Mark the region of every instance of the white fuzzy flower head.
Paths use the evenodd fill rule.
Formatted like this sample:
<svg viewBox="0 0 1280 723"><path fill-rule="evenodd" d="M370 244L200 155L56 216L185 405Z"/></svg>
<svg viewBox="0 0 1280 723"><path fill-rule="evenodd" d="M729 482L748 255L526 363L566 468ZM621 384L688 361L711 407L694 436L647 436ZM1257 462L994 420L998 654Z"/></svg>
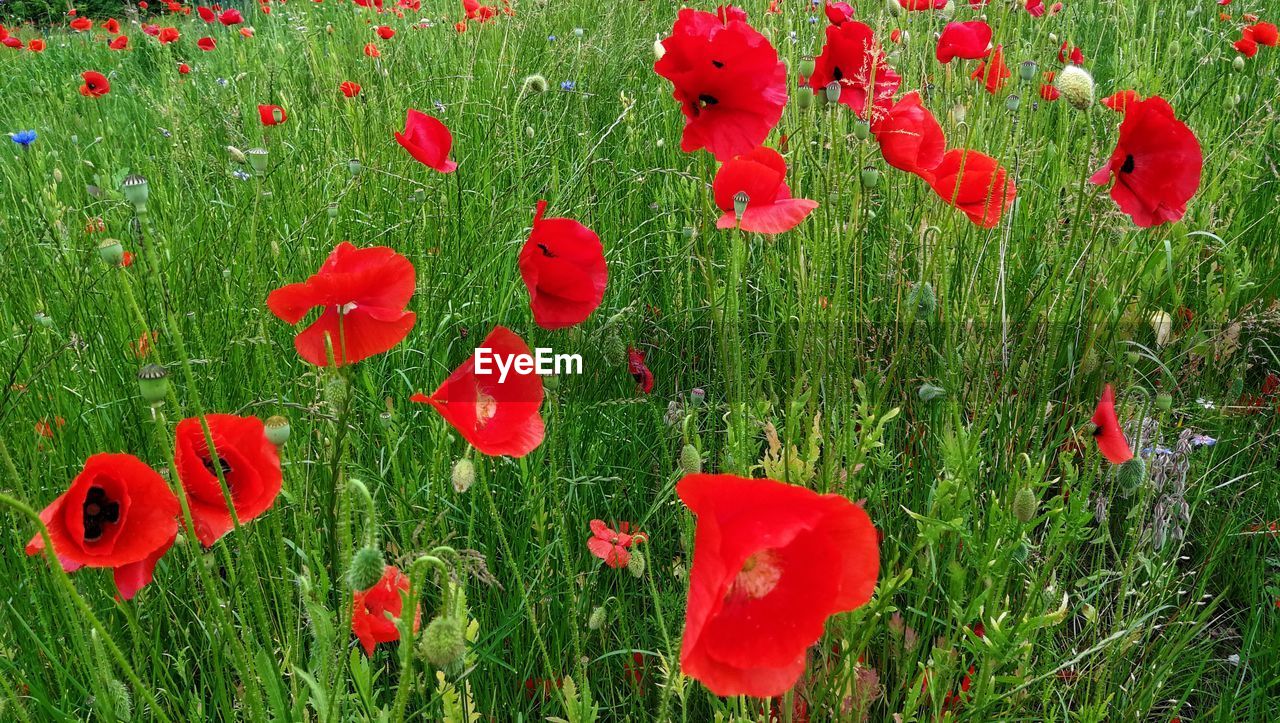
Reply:
<svg viewBox="0 0 1280 723"><path fill-rule="evenodd" d="M1074 107L1080 110L1086 110L1093 104L1094 94L1094 82L1092 77L1086 70L1074 65L1067 65L1058 75L1056 84L1063 97Z"/></svg>
<svg viewBox="0 0 1280 723"><path fill-rule="evenodd" d="M653 47L655 58L660 60L666 53L661 36L656 35Z"/></svg>

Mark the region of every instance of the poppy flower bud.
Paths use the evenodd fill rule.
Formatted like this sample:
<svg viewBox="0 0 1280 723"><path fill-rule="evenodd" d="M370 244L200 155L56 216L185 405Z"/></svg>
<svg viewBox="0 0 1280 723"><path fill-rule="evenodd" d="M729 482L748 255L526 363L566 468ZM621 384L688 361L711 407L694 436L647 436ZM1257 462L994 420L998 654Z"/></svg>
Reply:
<svg viewBox="0 0 1280 723"><path fill-rule="evenodd" d="M1135 456L1120 465L1117 474L1117 481L1125 495L1131 494L1139 488L1146 479L1147 473L1146 463L1141 456Z"/></svg>
<svg viewBox="0 0 1280 723"><path fill-rule="evenodd" d="M606 358L610 363L623 364L628 360L626 346L619 335L616 330L611 330L604 341L603 351Z"/></svg>
<svg viewBox="0 0 1280 723"><path fill-rule="evenodd" d="M120 680L112 678L108 681L102 695L106 700L107 706L114 715L115 720L132 720L133 702L128 687Z"/></svg>
<svg viewBox="0 0 1280 723"><path fill-rule="evenodd" d="M951 117L954 124L959 125L964 123L967 116L967 109L962 103L958 103L951 109Z"/></svg>
<svg viewBox="0 0 1280 723"><path fill-rule="evenodd" d="M860 176L861 181L863 188L872 189L878 185L880 178L880 173L877 168L868 166L863 169Z"/></svg>
<svg viewBox="0 0 1280 723"><path fill-rule="evenodd" d="M423 632L418 649L421 656L437 668L443 668L460 659L466 651L465 629L462 619L450 616L438 616L429 623Z"/></svg>
<svg viewBox="0 0 1280 723"><path fill-rule="evenodd" d="M832 81L825 86L824 93L826 98L829 103L838 103L841 95L841 84L837 81Z"/></svg>
<svg viewBox="0 0 1280 723"><path fill-rule="evenodd" d="M700 454L697 448L691 444L685 444L683 447L679 456L679 464L681 471L685 474L696 474L702 472L702 462Z"/></svg>
<svg viewBox="0 0 1280 723"><path fill-rule="evenodd" d="M385 562L382 552L373 546L366 546L359 549L352 558L347 575L348 583L353 591L363 591L368 590L376 585L383 575L385 567Z"/></svg>
<svg viewBox="0 0 1280 723"><path fill-rule="evenodd" d="M1014 515L1019 522L1026 524L1030 522L1035 516L1039 502L1030 487L1023 487L1018 491L1013 502L1012 509Z"/></svg>
<svg viewBox="0 0 1280 723"><path fill-rule="evenodd" d="M806 78L810 76L814 73L816 66L816 62L813 56L805 56L801 61L799 66L800 74Z"/></svg>
<svg viewBox="0 0 1280 723"><path fill-rule="evenodd" d="M607 609L603 606L597 606L591 613L588 620L588 628L591 630L600 630L604 625L606 621Z"/></svg>
<svg viewBox="0 0 1280 723"><path fill-rule="evenodd" d="M245 155L249 165L254 172L260 175L266 172L269 152L266 148L257 147L246 150Z"/></svg>
<svg viewBox="0 0 1280 723"><path fill-rule="evenodd" d="M475 471L473 462L466 458L461 458L455 464L452 471L451 478L452 485L456 492L460 494L465 493L475 481Z"/></svg>
<svg viewBox="0 0 1280 723"><path fill-rule="evenodd" d="M706 393L703 388L693 388L690 393L690 401L693 407L700 407L705 403Z"/></svg>
<svg viewBox="0 0 1280 723"><path fill-rule="evenodd" d="M813 105L813 94L806 89L803 88L799 89L795 98L798 108L802 110L809 110Z"/></svg>
<svg viewBox="0 0 1280 723"><path fill-rule="evenodd" d="M167 371L163 366L156 364L149 364L141 368L137 375L140 391L143 399L153 407L158 406L163 403L168 393L169 385L167 377Z"/></svg>
<svg viewBox="0 0 1280 723"><path fill-rule="evenodd" d="M1247 65L1243 56L1237 55L1232 62L1233 68L1237 71L1243 71Z"/></svg>
<svg viewBox="0 0 1280 723"><path fill-rule="evenodd" d="M348 388L347 382L340 376L335 374L328 378L322 391L322 396L332 410L340 412L344 407L347 400Z"/></svg>
<svg viewBox="0 0 1280 723"><path fill-rule="evenodd" d="M247 160L245 153L234 146L227 146L226 149L228 155L232 161L238 164L245 164Z"/></svg>
<svg viewBox="0 0 1280 723"><path fill-rule="evenodd" d="M853 134L859 141L867 140L870 136L870 129L869 124L867 121L859 119L854 122L853 129Z"/></svg>
<svg viewBox="0 0 1280 723"><path fill-rule="evenodd" d="M286 443L290 436L291 432L291 427L289 421L284 417L279 415L275 415L268 418L264 424L264 432L267 439L273 446L279 447Z"/></svg>
<svg viewBox="0 0 1280 723"><path fill-rule="evenodd" d="M580 27L573 28L573 33L576 37L580 38L584 36L584 29Z"/></svg>
<svg viewBox="0 0 1280 723"><path fill-rule="evenodd" d="M109 238L101 242L98 247L98 252L101 259L108 264L112 266L118 266L123 262L124 256L124 250L120 240Z"/></svg>
<svg viewBox="0 0 1280 723"><path fill-rule="evenodd" d="M51 317L42 312L36 312L33 317L35 321L43 327L50 328L53 326L53 321Z"/></svg>
<svg viewBox="0 0 1280 723"><path fill-rule="evenodd" d="M1057 86L1063 97L1074 107L1080 110L1087 110L1093 103L1094 81L1089 73L1078 66L1068 65L1057 76Z"/></svg>
<svg viewBox="0 0 1280 723"><path fill-rule="evenodd" d="M534 74L525 77L522 83L522 92L527 93L545 93L549 88L549 83L545 77L539 74Z"/></svg>
<svg viewBox="0 0 1280 723"><path fill-rule="evenodd" d="M353 158L348 161L348 169L350 174L353 178L359 175L363 170L363 166L360 160L355 158Z"/></svg>
<svg viewBox="0 0 1280 723"><path fill-rule="evenodd" d="M666 50L660 35L655 37L653 49L655 60L660 60L665 54Z"/></svg>
<svg viewBox="0 0 1280 723"><path fill-rule="evenodd" d="M1172 395L1167 392L1161 392L1156 397L1156 406L1163 411L1170 411L1172 404Z"/></svg>
<svg viewBox="0 0 1280 723"><path fill-rule="evenodd" d="M131 174L126 176L122 183L122 190L126 200L132 204L137 212L141 212L145 211L147 202L149 197L149 189L147 180L142 176L135 174Z"/></svg>
<svg viewBox="0 0 1280 723"><path fill-rule="evenodd" d="M638 550L632 550L627 564L627 568L631 575L636 578L643 577L646 567L645 559L642 553Z"/></svg>
<svg viewBox="0 0 1280 723"><path fill-rule="evenodd" d="M1016 112L1020 106L1020 97L1016 94L1011 94L1006 99L1006 108L1011 112Z"/></svg>
<svg viewBox="0 0 1280 723"><path fill-rule="evenodd" d="M931 282L925 282L914 287L909 294L907 300L909 304L913 305L917 316L923 318L932 317L937 307L937 297Z"/></svg>
<svg viewBox="0 0 1280 723"><path fill-rule="evenodd" d="M1024 82L1030 82L1034 80L1038 71L1038 64L1032 60L1028 60L1021 63L1019 69L1019 73L1020 79Z"/></svg>
<svg viewBox="0 0 1280 723"><path fill-rule="evenodd" d="M733 195L733 202L735 218L740 220L746 212L749 202L749 195L744 191L739 191Z"/></svg>
<svg viewBox="0 0 1280 723"><path fill-rule="evenodd" d="M919 387L917 392L918 396L922 401L929 402L946 396L946 390L942 387L925 382Z"/></svg>

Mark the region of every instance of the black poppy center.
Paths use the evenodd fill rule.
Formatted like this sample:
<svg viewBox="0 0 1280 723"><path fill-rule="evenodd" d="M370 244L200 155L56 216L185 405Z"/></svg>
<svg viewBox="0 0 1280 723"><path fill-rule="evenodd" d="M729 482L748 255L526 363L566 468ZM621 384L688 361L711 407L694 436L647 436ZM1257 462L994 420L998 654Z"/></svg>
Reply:
<svg viewBox="0 0 1280 723"><path fill-rule="evenodd" d="M216 477L218 476L218 472L214 464L213 460L206 456L201 456L200 459L203 465L210 474ZM218 465L224 478L228 477L233 470L230 464L224 457L219 457L218 461Z"/></svg>
<svg viewBox="0 0 1280 723"><path fill-rule="evenodd" d="M1133 173L1135 166L1135 159L1133 154L1128 154L1120 170L1123 173Z"/></svg>
<svg viewBox="0 0 1280 723"><path fill-rule="evenodd" d="M105 526L119 522L120 516L120 508L119 503L109 499L105 490L95 486L90 488L82 507L84 532L84 539L87 543L99 540L103 535Z"/></svg>
<svg viewBox="0 0 1280 723"><path fill-rule="evenodd" d="M545 257L550 258L555 258L556 254L549 249L546 244L540 243L536 245L541 251Z"/></svg>
<svg viewBox="0 0 1280 723"><path fill-rule="evenodd" d="M698 97L699 104L704 107L710 107L718 104L718 99L712 95L706 94L700 94Z"/></svg>
<svg viewBox="0 0 1280 723"><path fill-rule="evenodd" d="M832 78L836 81L840 81L844 78L843 74L841 70L838 66L834 66L832 70Z"/></svg>
<svg viewBox="0 0 1280 723"><path fill-rule="evenodd" d="M724 67L724 63L721 61L716 60L712 60L712 63L714 67L718 69Z"/></svg>

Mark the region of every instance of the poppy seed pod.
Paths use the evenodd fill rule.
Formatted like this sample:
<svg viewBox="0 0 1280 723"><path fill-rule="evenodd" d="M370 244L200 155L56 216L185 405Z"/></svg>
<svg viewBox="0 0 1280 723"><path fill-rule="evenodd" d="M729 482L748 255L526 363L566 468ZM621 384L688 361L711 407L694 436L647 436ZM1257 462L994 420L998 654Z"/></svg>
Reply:
<svg viewBox="0 0 1280 723"><path fill-rule="evenodd" d="M384 572L385 562L382 552L373 546L365 546L358 550L352 558L347 575L348 583L353 591L363 591L368 590L378 583Z"/></svg>
<svg viewBox="0 0 1280 723"><path fill-rule="evenodd" d="M1058 74L1056 84L1063 97L1074 107L1080 110L1087 110L1093 103L1094 82L1091 75L1086 71L1078 66L1068 65Z"/></svg>
<svg viewBox="0 0 1280 723"><path fill-rule="evenodd" d="M702 462L699 450L691 444L685 444L683 447L679 456L679 467L684 474L696 474L702 472Z"/></svg>
<svg viewBox="0 0 1280 723"><path fill-rule="evenodd" d="M842 89L839 82L833 80L825 86L824 93L828 102L831 103L838 103L841 97Z"/></svg>
<svg viewBox="0 0 1280 723"><path fill-rule="evenodd" d="M861 171L860 178L863 187L867 189L873 189L878 185L880 178L880 172L877 168L868 166Z"/></svg>
<svg viewBox="0 0 1280 723"><path fill-rule="evenodd" d="M741 219L745 213L749 204L749 195L744 191L739 191L733 195L733 200L734 214L737 219Z"/></svg>
<svg viewBox="0 0 1280 723"><path fill-rule="evenodd" d="M1167 392L1161 392L1156 397L1156 406L1163 411L1170 411L1172 404L1172 395Z"/></svg>
<svg viewBox="0 0 1280 723"><path fill-rule="evenodd" d="M248 164L254 172L260 175L266 172L269 151L261 147L257 147L246 150L245 154Z"/></svg>
<svg viewBox="0 0 1280 723"><path fill-rule="evenodd" d="M805 56L800 63L799 69L801 75L807 78L814 73L816 66L816 60L811 56Z"/></svg>
<svg viewBox="0 0 1280 723"><path fill-rule="evenodd" d="M275 415L268 418L264 424L264 433L269 442L274 446L279 447L286 443L290 436L291 432L291 427L289 421L284 417L279 415Z"/></svg>
<svg viewBox="0 0 1280 723"><path fill-rule="evenodd" d="M1018 491L1013 502L1012 509L1014 516L1023 524L1029 523L1035 516L1038 502L1034 493L1030 487L1023 487Z"/></svg>
<svg viewBox="0 0 1280 723"><path fill-rule="evenodd" d="M1016 112L1020 107L1020 97L1016 94L1011 94L1006 99L1006 108L1011 112Z"/></svg>
<svg viewBox="0 0 1280 723"><path fill-rule="evenodd" d="M860 141L867 140L870 136L870 127L867 121L859 119L854 122L853 129L853 135Z"/></svg>
<svg viewBox="0 0 1280 723"><path fill-rule="evenodd" d="M690 391L690 404L695 407L700 407L705 404L706 394L705 389L698 387L700 388L695 388Z"/></svg>
<svg viewBox="0 0 1280 723"><path fill-rule="evenodd" d="M353 178L357 176L362 172L364 167L359 159L353 158L348 161L348 169L350 174Z"/></svg>
<svg viewBox="0 0 1280 723"><path fill-rule="evenodd" d="M806 89L799 89L795 97L797 107L802 110L809 110L813 105L813 94Z"/></svg>
<svg viewBox="0 0 1280 723"><path fill-rule="evenodd" d="M332 219L336 219L339 214L339 205L336 203L330 203L327 207L326 211L328 218Z"/></svg>
<svg viewBox="0 0 1280 723"><path fill-rule="evenodd" d="M638 550L632 550L627 563L627 568L632 577L639 578L643 577L646 567L645 559L642 553Z"/></svg>
<svg viewBox="0 0 1280 723"><path fill-rule="evenodd" d="M603 606L598 606L592 610L588 620L588 628L591 630L600 630L604 625L606 621L607 609Z"/></svg>
<svg viewBox="0 0 1280 723"><path fill-rule="evenodd" d="M1126 496L1136 491L1146 479L1147 473L1146 463L1141 457L1135 456L1120 465L1117 472L1117 480L1121 489Z"/></svg>
<svg viewBox="0 0 1280 723"><path fill-rule="evenodd" d="M418 649L421 656L437 668L443 668L460 659L466 651L466 641L464 624L461 619L449 616L438 616L429 623L423 632Z"/></svg>
<svg viewBox="0 0 1280 723"><path fill-rule="evenodd" d="M475 480L475 471L473 462L466 458L462 458L457 461L453 467L451 477L452 485L456 492L460 494L466 492Z"/></svg>
<svg viewBox="0 0 1280 723"><path fill-rule="evenodd" d="M149 198L149 188L147 180L142 176L135 174L131 174L126 176L122 183L122 190L126 200L132 204L137 212L145 211L147 202Z"/></svg>
<svg viewBox="0 0 1280 723"><path fill-rule="evenodd" d="M168 393L169 385L167 377L167 371L163 366L156 364L149 364L141 368L137 375L140 391L143 399L153 407L158 406L163 403Z"/></svg>
<svg viewBox="0 0 1280 723"><path fill-rule="evenodd" d="M1020 79L1024 82L1030 82L1034 80L1037 74L1038 68L1038 64L1034 61L1028 60L1021 63L1019 69L1019 73Z"/></svg>
<svg viewBox="0 0 1280 723"><path fill-rule="evenodd" d="M101 259L108 264L112 266L118 266L123 262L124 256L124 250L122 244L118 239L108 238L101 242L98 247L98 252Z"/></svg>

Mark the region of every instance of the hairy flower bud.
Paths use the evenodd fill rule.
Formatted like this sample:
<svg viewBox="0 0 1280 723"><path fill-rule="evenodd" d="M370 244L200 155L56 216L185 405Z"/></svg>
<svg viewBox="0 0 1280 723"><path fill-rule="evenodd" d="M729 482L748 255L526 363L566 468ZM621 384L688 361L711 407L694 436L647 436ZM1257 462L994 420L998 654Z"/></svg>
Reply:
<svg viewBox="0 0 1280 723"><path fill-rule="evenodd" d="M430 622L424 630L417 650L423 658L438 668L444 668L460 659L466 651L466 638L464 620L450 616L438 616Z"/></svg>
<svg viewBox="0 0 1280 723"><path fill-rule="evenodd" d="M681 471L685 474L697 474L702 472L702 460L698 449L693 444L685 444L682 449L679 456L679 464Z"/></svg>
<svg viewBox="0 0 1280 723"><path fill-rule="evenodd" d="M1080 110L1086 110L1093 104L1094 94L1094 82L1092 76L1086 71L1078 66L1068 65L1057 76L1056 84L1063 97L1074 107Z"/></svg>
<svg viewBox="0 0 1280 723"><path fill-rule="evenodd" d="M475 481L475 471L473 462L466 458L460 458L453 467L451 477L452 486L457 493L465 493Z"/></svg>
<svg viewBox="0 0 1280 723"><path fill-rule="evenodd" d="M373 546L365 546L358 550L352 558L348 571L348 583L352 590L357 591L368 590L378 583L383 574L385 567L385 561L381 551Z"/></svg>

